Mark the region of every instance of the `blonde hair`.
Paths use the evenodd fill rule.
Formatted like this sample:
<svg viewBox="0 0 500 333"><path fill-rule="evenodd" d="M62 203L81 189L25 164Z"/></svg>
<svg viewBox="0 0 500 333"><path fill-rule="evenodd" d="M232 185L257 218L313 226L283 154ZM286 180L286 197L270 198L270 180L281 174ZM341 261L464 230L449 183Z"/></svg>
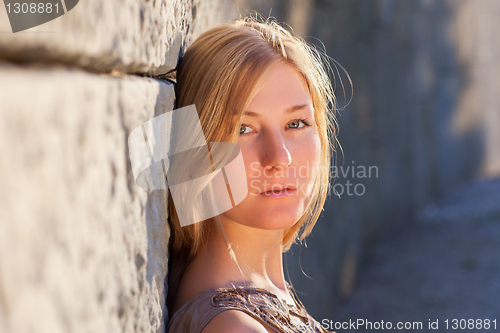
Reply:
<svg viewBox="0 0 500 333"><path fill-rule="evenodd" d="M311 231L320 214L328 193L331 153L337 140L336 101L328 75L329 64L327 56L271 19L264 20L251 17L246 17L214 28L202 34L187 50L181 59L177 71L177 86L176 90L177 108L195 104L207 142L237 141L242 113L256 93L264 75L275 62L284 61L294 66L303 76L307 84L312 100L321 146L321 159L312 197L302 217L292 226L285 230L283 240L283 252L287 251L295 240L303 240ZM172 304L178 284L187 266L194 258L206 239L208 234L214 231L213 219L181 228L171 195L168 195L168 202L171 233L170 242L169 296L168 303ZM237 115L238 121L232 126L232 115Z"/></svg>

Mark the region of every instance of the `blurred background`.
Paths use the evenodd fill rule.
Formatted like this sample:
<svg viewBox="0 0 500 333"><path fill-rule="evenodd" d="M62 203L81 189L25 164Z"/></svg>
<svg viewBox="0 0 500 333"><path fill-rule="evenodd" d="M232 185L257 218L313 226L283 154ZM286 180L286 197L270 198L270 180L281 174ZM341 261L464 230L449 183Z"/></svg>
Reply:
<svg viewBox="0 0 500 333"><path fill-rule="evenodd" d="M336 332L370 332L374 329L364 325L351 329L334 326L360 319L373 322L422 322L422 327L405 327L402 331L431 331L430 322L441 331L452 331L453 319L475 320L467 329L475 332L495 330L500 324L500 66L500 2L496 0L205 0L109 1L83 0L61 17L24 31L12 33L6 6L0 9L0 153L0 328L0 332L164 332L166 319L165 294L168 230L165 221L164 192L139 189L135 184L130 165L127 138L133 129L155 116L174 108L174 86L168 79L182 51L201 33L217 24L254 11L290 25L296 34L322 49L346 69L353 85L340 67L335 82L340 111L338 115L340 145L333 164L331 192L317 225L304 244L295 246L285 255L287 274L310 314Z"/></svg>

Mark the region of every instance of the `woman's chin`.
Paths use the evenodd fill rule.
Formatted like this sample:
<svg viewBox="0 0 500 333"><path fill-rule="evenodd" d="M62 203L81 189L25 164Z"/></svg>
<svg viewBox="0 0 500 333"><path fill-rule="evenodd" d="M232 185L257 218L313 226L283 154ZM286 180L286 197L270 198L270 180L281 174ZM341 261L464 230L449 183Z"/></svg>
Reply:
<svg viewBox="0 0 500 333"><path fill-rule="evenodd" d="M225 217L239 224L255 228L270 230L274 230L287 228L293 226L302 216L309 200L308 198L296 196L288 198L277 198L254 200L246 200L232 209L224 213Z"/></svg>
<svg viewBox="0 0 500 333"><path fill-rule="evenodd" d="M303 214L303 210L296 207L289 207L277 209L277 208L266 210L260 210L259 214L247 215L252 217L251 218L239 219L238 223L251 227L262 229L270 230L274 230L287 228L292 226L300 219Z"/></svg>

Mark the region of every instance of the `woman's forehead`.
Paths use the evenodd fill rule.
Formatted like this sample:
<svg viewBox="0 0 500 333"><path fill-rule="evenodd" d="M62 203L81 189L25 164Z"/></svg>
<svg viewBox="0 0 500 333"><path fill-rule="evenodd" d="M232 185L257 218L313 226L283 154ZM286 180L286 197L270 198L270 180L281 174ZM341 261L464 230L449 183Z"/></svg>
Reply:
<svg viewBox="0 0 500 333"><path fill-rule="evenodd" d="M300 106L312 105L312 101L307 84L301 73L289 65L280 63L272 67L264 78L259 88L249 102L245 110L252 113L258 113L263 110L270 109L278 111L285 111L291 109L296 109Z"/></svg>

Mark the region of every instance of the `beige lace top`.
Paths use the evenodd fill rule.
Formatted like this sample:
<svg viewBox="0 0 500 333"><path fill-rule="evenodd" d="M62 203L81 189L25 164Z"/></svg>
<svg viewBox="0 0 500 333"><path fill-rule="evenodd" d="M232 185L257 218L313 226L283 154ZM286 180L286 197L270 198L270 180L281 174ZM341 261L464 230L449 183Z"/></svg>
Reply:
<svg viewBox="0 0 500 333"><path fill-rule="evenodd" d="M224 311L231 310L238 310L243 312L278 332L288 333L303 332L321 333L326 332L319 323L312 318L294 297L293 293L290 292L295 304L290 304L265 289L248 287L238 287L234 288L222 288L206 290L194 297L175 312L171 318L167 330L170 333L198 333L218 314Z"/></svg>

